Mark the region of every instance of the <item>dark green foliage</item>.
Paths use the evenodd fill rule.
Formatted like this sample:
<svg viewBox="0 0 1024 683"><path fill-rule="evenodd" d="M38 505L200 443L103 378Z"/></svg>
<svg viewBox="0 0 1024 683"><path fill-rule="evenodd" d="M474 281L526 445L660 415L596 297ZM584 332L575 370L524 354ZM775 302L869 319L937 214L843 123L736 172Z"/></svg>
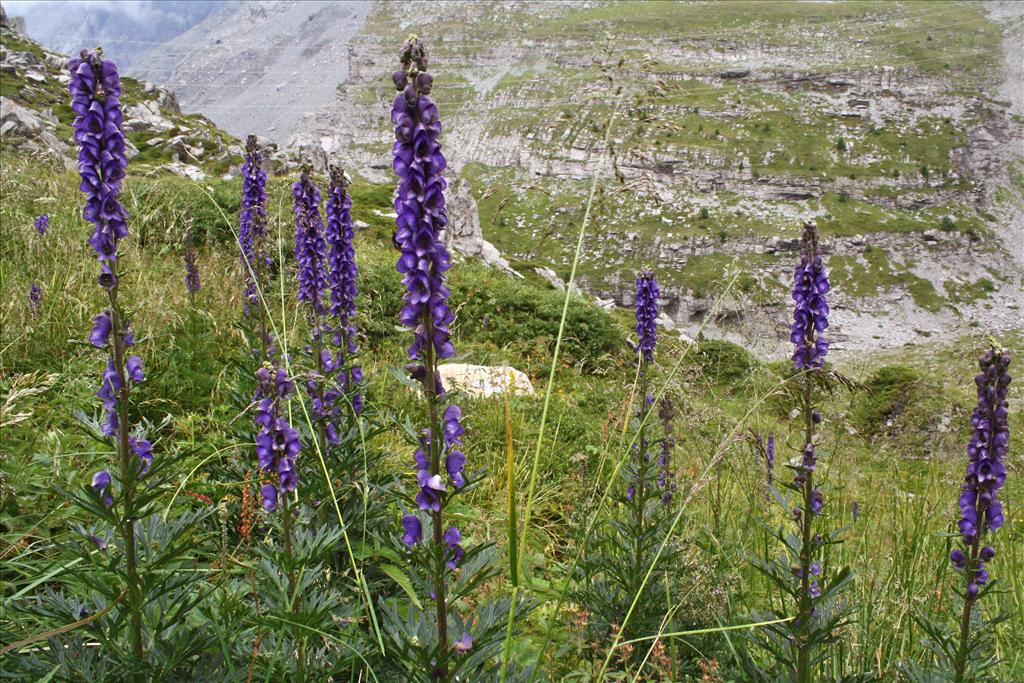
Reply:
<svg viewBox="0 0 1024 683"><path fill-rule="evenodd" d="M851 400L850 418L853 425L871 438L883 437L909 455L921 456L929 454L945 430L937 429L945 416L947 425L956 412L964 411L944 397L942 385L907 366L897 365L881 367L873 373L860 391L855 392Z"/></svg>
<svg viewBox="0 0 1024 683"><path fill-rule="evenodd" d="M720 340L705 340L699 342L696 347L694 357L705 375L716 384L739 384L750 378L750 374L760 363L744 348L731 342Z"/></svg>
<svg viewBox="0 0 1024 683"><path fill-rule="evenodd" d="M452 279L453 301L457 302L456 317L453 330L459 338L466 337L511 350L529 358L540 368L549 361L558 334L565 295L552 290L544 290L476 265L467 264ZM613 322L612 318L593 304L581 298L574 297L570 300L561 350L561 354L566 363L593 370L603 360L625 348L622 332Z"/></svg>

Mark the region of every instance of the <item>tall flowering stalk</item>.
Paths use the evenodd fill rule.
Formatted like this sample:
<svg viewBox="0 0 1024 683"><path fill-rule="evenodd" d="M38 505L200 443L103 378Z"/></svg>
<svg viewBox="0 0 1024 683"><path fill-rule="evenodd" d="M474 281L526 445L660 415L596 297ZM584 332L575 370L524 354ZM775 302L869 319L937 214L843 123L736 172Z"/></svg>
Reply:
<svg viewBox="0 0 1024 683"><path fill-rule="evenodd" d="M640 535L643 535L644 520L647 502L648 466L650 457L647 437L646 416L653 406L654 398L648 393L649 367L653 362L657 338L658 299L660 292L655 276L649 270L641 273L636 279L635 316L636 322L637 344L636 348L639 366L640 394L643 398L639 412L639 436L635 447L636 461L636 480L627 489L627 499L635 506ZM635 556L637 565L636 572L640 575L642 555L638 547Z"/></svg>
<svg viewBox="0 0 1024 683"><path fill-rule="evenodd" d="M144 380L141 358L128 352L134 341L125 313L118 299L119 269L118 243L128 235L126 212L118 199L127 164L120 98L122 89L116 65L98 50L84 51L69 61L69 89L76 118L73 123L75 140L79 147L78 168L82 181L80 187L87 197L82 216L95 227L88 243L95 250L100 265L99 284L107 294L108 308L96 316L90 338L93 345L108 350L108 359L97 394L102 400L107 416L102 432L114 440L116 446L120 491L114 491L114 477L105 469L93 475L92 488L107 507L120 506L118 530L123 539L126 559L126 592L131 610L131 649L138 662L143 658L140 581L138 573L133 499L138 479L148 471L152 456L148 441L133 439L129 433L129 400L131 384Z"/></svg>
<svg viewBox="0 0 1024 683"><path fill-rule="evenodd" d="M252 306L259 308L258 288L262 286L261 277L269 263L269 257L265 250L265 244L267 233L267 213L266 172L262 169L263 158L255 135L248 135L246 145L246 156L242 167L243 187L238 237L245 285L245 296L243 304L246 315L250 315Z"/></svg>
<svg viewBox="0 0 1024 683"><path fill-rule="evenodd" d="M339 441L334 423L334 403L339 395L338 391L327 386L326 378L333 366L332 354L324 345L324 332L329 330L326 302L328 295L328 250L320 207L322 199L319 189L313 180L311 168L306 164L301 171L300 178L293 186L293 211L296 222L294 252L297 262L298 300L305 305L306 316L311 329L312 353L318 370L306 379L306 385L318 423L320 448L325 451L328 443L333 445Z"/></svg>
<svg viewBox="0 0 1024 683"><path fill-rule="evenodd" d="M995 557L995 548L985 542L986 535L997 531L1004 522L1002 506L997 495L1005 482L1007 471L1004 463L1009 447L1008 407L1007 396L1011 378L1009 371L1011 356L1009 352L992 345L979 359L979 373L975 378L978 401L971 418L972 432L967 451L969 461L959 502L961 513L959 524L963 547L952 550L951 561L964 578L964 598L955 663L955 681L967 681L968 661L972 649L971 630L973 609L989 579L986 563Z"/></svg>
<svg viewBox="0 0 1024 683"><path fill-rule="evenodd" d="M451 262L441 234L448 222L443 194L446 184L442 174L447 165L438 139L442 129L437 108L430 96L433 78L427 71L427 58L422 43L414 35L405 43L401 56L402 69L392 74L397 93L391 110L396 139L393 148L393 167L399 179L395 204L397 217L394 241L402 253L396 266L406 288L400 322L413 330L414 338L408 350L412 376L420 380L427 405L428 425L421 433L420 448L414 453L419 491L415 498L419 509L429 517L433 530L427 551L432 597L435 602L437 642L430 675L433 680L448 681L452 652L465 652L473 643L469 634L450 644L447 591L449 576L463 555L460 530L454 526L445 527L445 506L449 497L466 484L463 472L466 458L461 449L461 412L455 404L442 408L443 393L437 368L438 362L455 354L448 327L454 318L448 303L450 292L444 281ZM423 541L421 518L412 514L403 517L403 541L411 547Z"/></svg>
<svg viewBox="0 0 1024 683"><path fill-rule="evenodd" d="M822 546L821 536L814 533L814 520L823 511L824 499L814 480L817 461L815 450L815 426L821 421L821 414L814 408L813 373L822 369L829 344L822 334L828 327L829 309L826 296L830 286L819 250L817 229L813 222L807 222L804 228L800 261L795 268L793 296L794 308L791 338L795 348L792 358L796 370L801 373L804 434L800 463L793 468L795 472L792 487L799 495L800 503L792 511L799 528L798 566L793 568L794 577L798 581L796 631L792 646L796 652L796 682L801 683L811 682L813 674L814 622L820 617L816 602L823 596L820 585L821 567L815 560Z"/></svg>
<svg viewBox="0 0 1024 683"><path fill-rule="evenodd" d="M815 478L818 463L816 430L823 416L815 407L815 386L818 376L825 372L824 360L829 344L822 334L829 326L827 295L830 285L820 252L816 224L809 222L804 225L800 259L795 269L793 292L794 308L791 338L794 345L793 361L798 389L799 413L803 420L798 459L785 464L795 473L791 482L775 476L776 444L773 436L760 446L765 457L769 490L773 481L791 493L786 502L787 510L796 524L796 533L788 533L782 528L765 528L784 548L786 553L776 558L754 558L753 564L789 599L770 614L755 614L754 618L779 619L784 621L765 628L767 643L758 634L750 637L766 648L774 661L797 683L808 683L814 679L814 669L828 654L827 647L840 639L842 627L848 622L849 607L837 602L838 593L854 577L846 567L826 574L822 561L825 547L842 542L839 532L824 530L819 519L825 512L825 499ZM758 665L748 660L747 668L757 669Z"/></svg>
<svg viewBox="0 0 1024 683"><path fill-rule="evenodd" d="M351 198L348 192L349 180L342 168L332 165L330 170L331 181L326 208L326 224L325 235L329 250L328 256L330 295L329 313L333 318L331 340L335 349L333 357L328 354L325 358L326 370L334 372L338 389L350 394L355 413L362 411L363 400L358 390L362 377L361 368L351 360L358 351L354 321L356 310L358 268L355 260L354 231L351 215ZM328 397L330 405L336 402L337 397ZM337 410L328 404L327 409Z"/></svg>

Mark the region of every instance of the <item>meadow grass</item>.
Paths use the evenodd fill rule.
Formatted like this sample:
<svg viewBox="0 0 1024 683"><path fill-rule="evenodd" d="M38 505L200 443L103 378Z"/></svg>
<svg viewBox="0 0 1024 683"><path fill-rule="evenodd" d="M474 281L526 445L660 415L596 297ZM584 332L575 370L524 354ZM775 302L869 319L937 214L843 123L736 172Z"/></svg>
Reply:
<svg viewBox="0 0 1024 683"><path fill-rule="evenodd" d="M573 560L589 550L578 523L603 506L614 513L616 477L633 438L626 425L636 368L623 340L631 334L621 318L531 283L513 283L476 263L460 263L451 273L460 361L510 364L526 371L546 396L464 401L467 450L474 468L489 474L451 510L467 535L496 541L503 567L515 566L538 606L508 649L513 656L533 657L551 637L538 673L553 677L620 669L643 681L647 675L640 661L622 657L622 641L576 660L577 633L565 626L577 606L560 599L571 582ZM828 551L827 566L850 565L858 578L846 595L857 616L826 664L831 673L871 672L892 679L897 661L924 656L914 613L946 614L954 579L948 561L972 397L973 362L984 340L972 337L950 346L920 346L875 353L833 353L837 369L867 387L851 392L837 386L824 403L822 468L828 487L826 521L846 528L847 542ZM31 164L4 165L0 175L5 245L0 263L2 416L4 606L44 586L86 591L62 545L80 518L53 488L77 489L106 457L78 426L74 411L93 412L96 367L82 340L99 303L72 176ZM240 482L217 480L211 464L224 460L254 464L248 445L235 441L228 398L240 345L241 269L231 236L232 205L219 199L237 193L237 181L200 192L173 179L154 189L150 180L130 176L124 192L137 226L124 246L130 269L120 285L135 305L132 322L152 380L139 388L139 414L160 427L158 444L182 446L180 496L205 495L237 514ZM794 456L801 426L789 417L785 367L759 361L731 345L681 342L662 334L656 389L674 397L683 434L674 462L681 491L673 537L685 543L685 559L703 579L707 595L683 595L665 611L698 609L714 615L714 630L749 623L749 613L779 599L747 560L771 551L759 522L774 526L784 521L763 490L763 465L751 452L748 433L776 433L781 462ZM390 369L401 365L406 334L393 324L401 291L383 221L378 220L356 238L361 277L360 325L366 332L367 399L397 425L417 410ZM995 634L1005 680L1024 675L1024 537L1016 512L1024 501L1015 481L1023 463L1020 448L1010 448L1007 517L990 570L1001 586L982 609L1011 615ZM185 292L179 238L185 211L206 239L198 258L204 286L192 310ZM700 659L725 664L737 634L720 630L697 638L679 637ZM901 387L923 385L922 405L898 405L877 378L886 366L906 366ZM290 345L301 339L302 324L292 312L290 284L266 297ZM389 469L405 473L410 454L398 429L375 436ZM271 183L272 234L290 235L285 182ZM6 609L2 624L8 634L31 635L43 625ZM1023 442L1020 384L1011 390L1011 445ZM523 512L526 506L516 558L507 557L511 510ZM43 283L43 311L32 317L24 295L33 280ZM40 239L30 220L44 210L51 215L51 233ZM517 589L507 572L487 585L490 592L507 593ZM197 571L197 590L213 590L216 569ZM366 201L387 212L389 196L366 190ZM1003 340L1021 358L1020 337ZM518 485L509 506L508 471ZM280 237L274 249L289 252L288 239Z"/></svg>

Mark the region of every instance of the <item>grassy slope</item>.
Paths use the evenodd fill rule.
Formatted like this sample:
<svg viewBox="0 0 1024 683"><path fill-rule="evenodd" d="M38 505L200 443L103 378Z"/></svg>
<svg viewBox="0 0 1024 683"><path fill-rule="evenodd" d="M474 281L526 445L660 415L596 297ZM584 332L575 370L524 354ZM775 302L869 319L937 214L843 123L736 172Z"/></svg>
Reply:
<svg viewBox="0 0 1024 683"><path fill-rule="evenodd" d="M951 581L946 533L954 519L970 407L971 363L982 340L968 338L955 348L909 348L885 355L834 357L840 369L867 383L878 366L896 364L917 367L894 390L886 375L871 383L875 393L837 394L823 404L828 524L849 527L849 541L827 559L828 568L849 562L859 576L851 597L859 607L841 663L849 670L878 670L888 677L897 658L919 656L921 644L910 617L917 610L944 611ZM73 176L29 165L5 164L0 177L0 218L8 234L0 263L0 381L11 404L4 415L24 414L18 424L4 428L2 552L11 560L4 591L14 591L36 576L37 556L54 557L49 543L68 532L69 512L51 486L77 486L109 456L97 452L72 415L76 409L92 414L99 355L82 341L100 301ZM150 379L139 393L142 413L155 422L169 414L157 453L172 443L196 447L181 465L182 475L225 443L226 395L231 389L231 362L242 353L232 325L240 313L239 268L228 228L209 199L193 183L167 178L159 184L132 176L124 193L134 217L126 251L125 299L134 302L134 325ZM789 403L771 396L748 413L755 400L772 392L784 374L783 365L764 366L731 347L708 347L705 354L690 352L668 389L679 407L681 443L674 460L684 498L689 486L702 486L687 507L679 537L699 541L688 551L694 562L728 578L728 607L712 606L732 624L770 598L744 558L765 550L754 518L782 521L758 493L763 472L746 443L731 438L748 430L778 434L781 461L792 457L798 426L788 418ZM612 317L580 303L569 322L567 356L556 377L548 442L544 446L527 569L539 586L560 586L575 546L573 520L585 515L620 451L615 445L632 373L624 342L631 321L623 311ZM509 363L528 372L541 387L561 306L559 294L528 283L519 285L477 265L457 264L452 272L455 340L466 362ZM373 211L388 211L387 190L356 182L354 217L372 223L357 239L361 275L360 324L367 334L365 363L369 400L401 420L408 409L404 391L387 370L402 363L407 335L393 326L401 289L389 243L388 222ZM504 419L501 401L464 401L470 468L491 473L456 513L474 537L501 538L504 527ZM1006 590L987 601L986 610L1012 614L997 636L1005 677L1024 675L1024 574L1021 487L1013 484L1024 464L1018 447L1010 455L1011 482L1005 491L1007 522L998 539L1000 554L989 567ZM210 236L199 257L205 286L191 314L182 281L178 215L187 207L199 233ZM524 481L540 413L538 398L515 398L511 404L518 479ZM291 233L287 183L271 182L271 205L283 252L288 254ZM187 488L235 506L238 484L209 480L201 466ZM396 471L410 471L409 457L397 428L380 437ZM214 196L234 220L239 181L209 183ZM1021 387L1014 384L1012 398L1013 443L1024 443ZM24 299L30 281L43 282L43 313L33 318ZM662 381L684 348L664 339L659 352ZM31 218L44 207L51 215L52 232L41 240L32 230ZM707 472L710 456L721 447L727 455L718 472ZM549 611L540 610L527 627L534 634ZM289 329L296 330L294 307L285 302ZM250 453L236 449L224 457L252 459ZM861 506L857 522L849 516L854 500ZM1022 358L1021 339L1006 340ZM12 397L11 389L38 391Z"/></svg>

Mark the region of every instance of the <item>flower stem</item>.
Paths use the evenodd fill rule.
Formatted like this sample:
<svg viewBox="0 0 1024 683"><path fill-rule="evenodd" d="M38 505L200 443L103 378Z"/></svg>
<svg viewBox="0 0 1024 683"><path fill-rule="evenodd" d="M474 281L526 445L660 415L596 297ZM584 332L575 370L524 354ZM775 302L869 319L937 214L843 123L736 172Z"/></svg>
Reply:
<svg viewBox="0 0 1024 683"><path fill-rule="evenodd" d="M131 612L131 629L130 634L132 651L138 663L142 663L143 651L141 614L142 597L137 565L137 552L133 517L134 513L133 497L135 485L135 473L131 460L128 426L129 422L128 405L130 391L125 371L125 349L123 321L117 303L116 285L108 290L111 313L111 332L113 339L114 366L120 381L117 409L118 413L117 448L122 480L124 504L124 517L118 527L124 541L127 566L129 608Z"/></svg>
<svg viewBox="0 0 1024 683"><path fill-rule="evenodd" d="M813 469L804 466L803 505L801 520L800 587L799 610L799 634L797 644L798 652L796 678L797 683L811 683L811 666L810 662L811 646L809 635L813 613L810 592L810 577L812 532ZM805 369L803 380L804 384L803 407L805 426L804 452L813 446L813 386L811 372Z"/></svg>
<svg viewBox="0 0 1024 683"><path fill-rule="evenodd" d="M445 575L445 558L443 534L443 514L444 494L440 494L439 510L431 513L433 526L434 560L434 588L435 594L439 660L432 672L433 680L448 681L448 635ZM425 372L423 382L428 408L430 435L428 443L431 471L431 475L440 474L441 446L443 436L439 426L439 413L436 380L437 373L435 352L433 344L433 321L428 313L425 317L427 342L424 358Z"/></svg>
<svg viewBox="0 0 1024 683"><path fill-rule="evenodd" d="M281 491L281 496L283 500L283 518L285 548L288 560L288 572L289 592L292 602L292 613L297 614L300 608L301 596L296 593L297 580L295 572L292 537L293 527L293 519L290 506L290 497L288 491ZM305 636L300 636L297 646L298 651L296 664L297 670L296 680L301 683L305 680Z"/></svg>

